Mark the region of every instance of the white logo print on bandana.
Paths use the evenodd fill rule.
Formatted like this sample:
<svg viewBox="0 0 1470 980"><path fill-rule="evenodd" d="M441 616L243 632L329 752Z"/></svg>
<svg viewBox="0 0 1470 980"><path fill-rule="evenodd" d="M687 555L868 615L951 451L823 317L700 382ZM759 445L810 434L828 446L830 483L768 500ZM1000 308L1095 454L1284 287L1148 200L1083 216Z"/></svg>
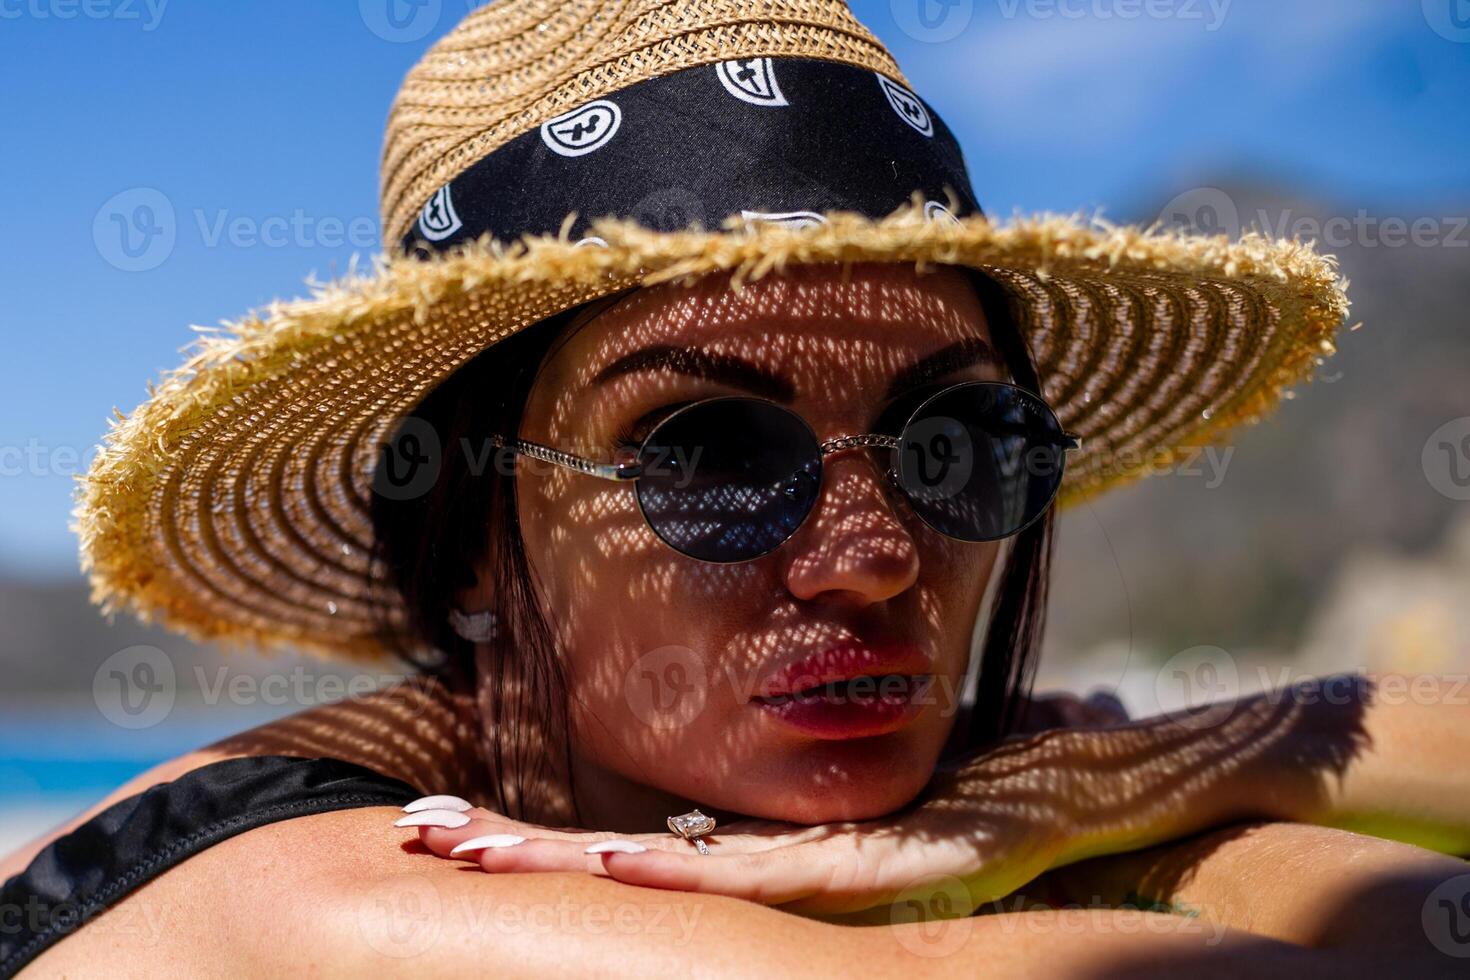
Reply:
<svg viewBox="0 0 1470 980"><path fill-rule="evenodd" d="M420 231L426 240L434 242L442 241L461 229L462 223L453 205L450 186L446 184L431 197L422 210L419 221Z"/></svg>
<svg viewBox="0 0 1470 980"><path fill-rule="evenodd" d="M932 120L923 103L909 90L881 75L877 75L878 82L893 109L902 119L920 133L927 137L932 137L934 132Z"/></svg>
<svg viewBox="0 0 1470 980"><path fill-rule="evenodd" d="M746 210L742 210L741 214L748 229L752 230L759 225L770 224L779 225L795 229L807 228L826 223L826 219L820 214L810 211L797 211L773 213Z"/></svg>
<svg viewBox="0 0 1470 980"><path fill-rule="evenodd" d="M936 201L930 200L925 203L924 212L928 220L944 224L959 225L960 221L945 205Z"/></svg>
<svg viewBox="0 0 1470 980"><path fill-rule="evenodd" d="M540 127L543 140L550 149L563 156L574 157L591 153L609 142L619 129L622 117L620 108L613 102L599 99L549 120Z"/></svg>
<svg viewBox="0 0 1470 980"><path fill-rule="evenodd" d="M765 57L752 59L740 59L723 62L716 65L716 72L724 88L733 96L743 101L760 106L773 107L785 106L789 104L780 89L776 79L772 59Z"/></svg>

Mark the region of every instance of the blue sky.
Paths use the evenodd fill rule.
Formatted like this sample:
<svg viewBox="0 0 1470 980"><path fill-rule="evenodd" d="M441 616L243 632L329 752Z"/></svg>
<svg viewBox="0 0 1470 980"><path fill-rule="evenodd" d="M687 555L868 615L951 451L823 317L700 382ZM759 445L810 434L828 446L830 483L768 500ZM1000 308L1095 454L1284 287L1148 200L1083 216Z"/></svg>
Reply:
<svg viewBox="0 0 1470 980"><path fill-rule="evenodd" d="M0 272L0 575L75 575L75 542L67 529L72 477L102 434L113 406L129 410L144 397L144 382L175 364L191 323L212 324L279 296L297 295L306 276L331 277L376 248L377 166L383 121L397 83L424 48L470 7L465 0L325 0L0 0L0 117L4 254ZM1470 0L873 0L853 5L861 18L890 46L915 86L961 136L980 199L990 212L1098 210L1113 219L1138 219L1181 191L1238 178L1265 181L1339 209L1464 215L1470 199ZM143 204L172 246L130 258L106 232L120 201L131 215Z"/></svg>

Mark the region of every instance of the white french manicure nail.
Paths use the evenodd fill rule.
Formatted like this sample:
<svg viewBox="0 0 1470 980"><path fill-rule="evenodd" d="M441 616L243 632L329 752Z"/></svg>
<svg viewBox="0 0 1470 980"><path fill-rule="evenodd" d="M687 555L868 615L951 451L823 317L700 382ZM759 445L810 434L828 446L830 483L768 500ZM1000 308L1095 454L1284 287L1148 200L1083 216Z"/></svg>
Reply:
<svg viewBox="0 0 1470 980"><path fill-rule="evenodd" d="M496 834L477 837L465 841L454 847L450 852L451 856L460 854L465 852L512 847L525 841L524 837L512 834Z"/></svg>
<svg viewBox="0 0 1470 980"><path fill-rule="evenodd" d="M633 854L645 852L647 847L632 841L614 839L600 842L589 845L583 852L587 854L624 853Z"/></svg>
<svg viewBox="0 0 1470 980"><path fill-rule="evenodd" d="M403 813L414 813L433 809L460 812L467 811L472 808L472 804L465 800L451 795L434 795L421 798L410 803L402 808Z"/></svg>
<svg viewBox="0 0 1470 980"><path fill-rule="evenodd" d="M395 822L394 827L427 827L451 829L459 828L470 822L470 817L463 813L445 809L433 809L413 813L400 818Z"/></svg>

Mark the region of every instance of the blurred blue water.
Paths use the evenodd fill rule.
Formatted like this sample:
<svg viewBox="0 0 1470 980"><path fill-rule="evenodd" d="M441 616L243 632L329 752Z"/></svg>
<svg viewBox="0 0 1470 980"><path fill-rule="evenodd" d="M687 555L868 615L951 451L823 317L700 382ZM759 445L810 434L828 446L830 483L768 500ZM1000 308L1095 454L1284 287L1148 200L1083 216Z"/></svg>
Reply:
<svg viewBox="0 0 1470 980"><path fill-rule="evenodd" d="M153 728L134 731L122 730L102 717L93 705L79 705L30 710L8 710L0 719L0 855L91 806L134 777L163 762L279 715L281 710L239 709L199 711L179 710Z"/></svg>
<svg viewBox="0 0 1470 980"><path fill-rule="evenodd" d="M60 759L45 755L0 755L0 799L7 802L47 794L64 794L70 796L83 793L100 798L113 788L129 780L164 759L120 759L114 758Z"/></svg>

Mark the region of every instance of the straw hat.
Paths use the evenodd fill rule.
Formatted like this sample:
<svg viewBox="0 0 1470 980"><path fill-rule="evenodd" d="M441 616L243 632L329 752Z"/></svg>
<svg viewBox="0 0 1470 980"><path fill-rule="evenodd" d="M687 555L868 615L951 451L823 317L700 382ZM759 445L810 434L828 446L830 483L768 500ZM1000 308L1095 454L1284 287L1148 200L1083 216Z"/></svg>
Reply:
<svg viewBox="0 0 1470 980"><path fill-rule="evenodd" d="M1302 244L1250 236L1236 242L1045 215L994 223L978 213L955 138L904 78L889 54L838 0L504 0L475 10L410 72L391 110L382 165L382 211L391 254L370 271L267 308L206 336L182 366L162 379L145 403L113 427L79 491L77 525L95 599L203 639L295 647L359 657L384 653L380 613L398 600L373 566L369 498L380 446L426 393L475 354L542 318L634 286L729 270L737 282L797 263L893 262L960 265L982 270L1004 287L1033 349L1045 395L1084 447L1068 464L1063 506L1130 480L1265 414L1329 352L1348 305L1333 261Z"/></svg>

